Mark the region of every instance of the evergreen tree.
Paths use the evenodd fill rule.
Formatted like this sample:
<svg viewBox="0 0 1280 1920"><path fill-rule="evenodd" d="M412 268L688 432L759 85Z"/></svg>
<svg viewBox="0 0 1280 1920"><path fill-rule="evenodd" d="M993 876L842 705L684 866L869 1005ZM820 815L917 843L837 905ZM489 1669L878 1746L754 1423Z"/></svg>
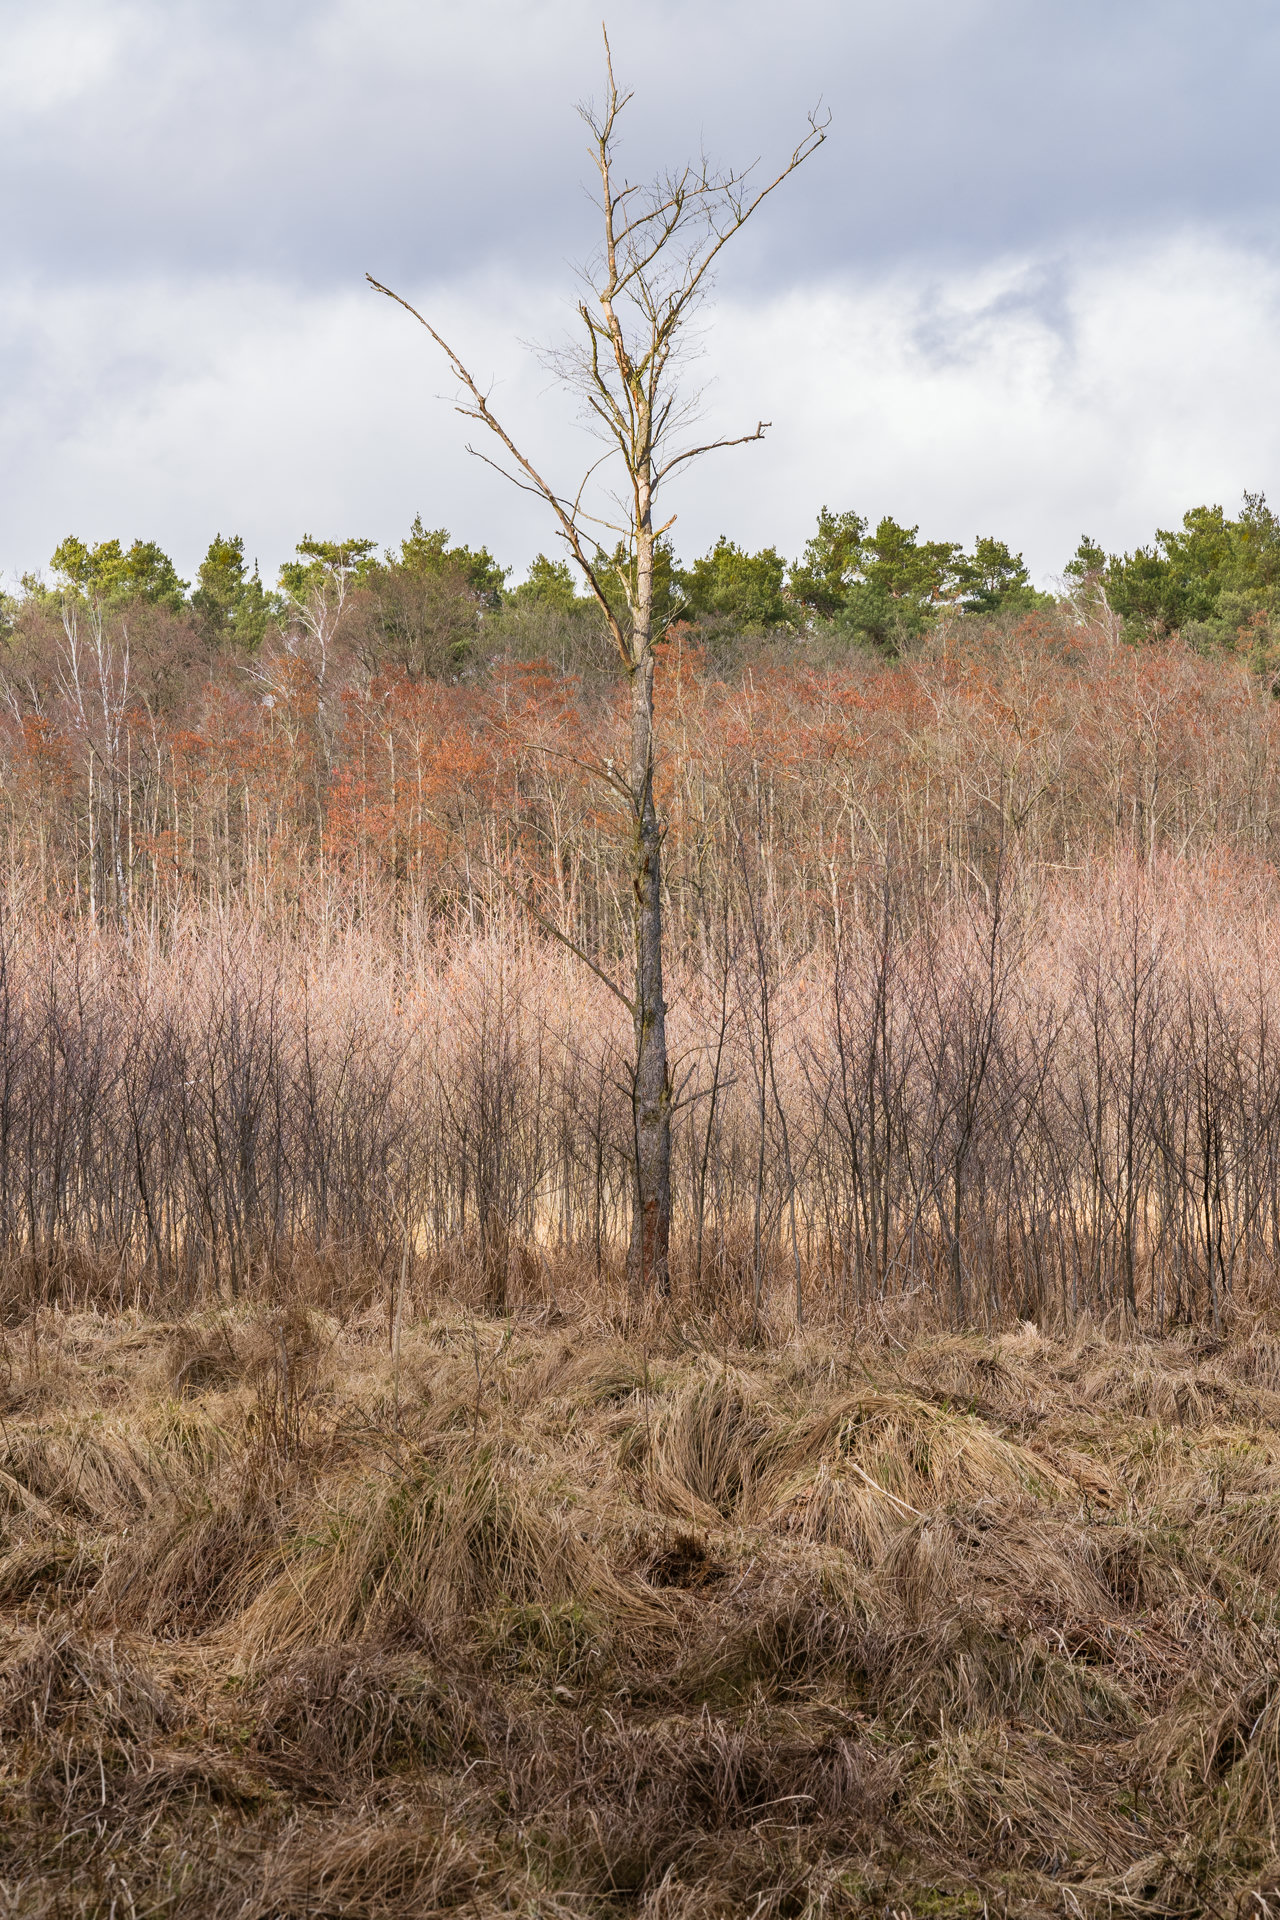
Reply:
<svg viewBox="0 0 1280 1920"><path fill-rule="evenodd" d="M885 515L859 545L856 578L846 592L836 624L852 635L892 654L925 631L941 607L952 603L957 587L957 562L961 549L957 542L919 542L917 526L905 527Z"/></svg>
<svg viewBox="0 0 1280 1920"><path fill-rule="evenodd" d="M549 610L568 614L585 604L577 594L573 572L567 560L553 561L540 552L531 563L527 577L508 597L514 606L539 606Z"/></svg>
<svg viewBox="0 0 1280 1920"><path fill-rule="evenodd" d="M117 538L91 548L75 536L67 536L55 550L49 563L58 581L58 591L79 597L107 601L138 599L176 611L182 606L188 583L179 578L173 563L155 542L136 541L125 551Z"/></svg>
<svg viewBox="0 0 1280 1920"><path fill-rule="evenodd" d="M651 607L654 632L660 639L672 623L690 611L682 587L684 577L667 536L657 536L654 541L651 556ZM628 593L634 598L637 587L634 554L620 541L610 554L597 547L594 560L598 579L616 619L623 619L628 603Z"/></svg>
<svg viewBox="0 0 1280 1920"><path fill-rule="evenodd" d="M251 574L246 572L243 537L239 535L226 537L216 534L198 571L198 583L190 602L202 632L210 639L230 638L237 646L252 650L259 644L273 615L278 611L278 602L263 589L256 560Z"/></svg>
<svg viewBox="0 0 1280 1920"><path fill-rule="evenodd" d="M689 613L722 617L738 628L766 628L786 622L790 612L784 589L787 567L784 559L772 546L751 554L722 535L711 551L675 576Z"/></svg>
<svg viewBox="0 0 1280 1920"><path fill-rule="evenodd" d="M957 566L957 578L960 589L960 604L965 612L981 614L1028 611L1054 605L1052 596L1038 592L1032 585L1022 555L1012 553L1008 545L991 535L976 538L972 554L961 556Z"/></svg>
<svg viewBox="0 0 1280 1920"><path fill-rule="evenodd" d="M361 537L335 541L318 540L306 534L294 549L299 559L285 562L278 571L281 590L297 603L311 593L336 580L359 583L371 576L378 564L375 553L376 542Z"/></svg>
<svg viewBox="0 0 1280 1920"><path fill-rule="evenodd" d="M1074 580L1096 579L1124 624L1125 636L1134 642L1178 632L1195 645L1254 649L1261 665L1270 662L1273 632L1280 628L1280 523L1261 493L1245 493L1242 513L1232 520L1218 504L1192 508L1183 515L1181 528L1157 530L1154 542L1119 555L1107 555L1089 537L1082 540L1065 573Z"/></svg>
<svg viewBox="0 0 1280 1920"><path fill-rule="evenodd" d="M867 521L852 510L836 514L824 505L819 513L815 534L807 543L802 561L790 570L789 587L793 599L820 617L830 617L841 608L850 589L861 577L863 544L867 530Z"/></svg>
<svg viewBox="0 0 1280 1920"><path fill-rule="evenodd" d="M474 550L464 546L452 546L450 533L445 528L426 530L418 513L395 559L388 555L388 562L424 575L459 574L481 605L496 606L500 601L510 568L500 567L486 547Z"/></svg>

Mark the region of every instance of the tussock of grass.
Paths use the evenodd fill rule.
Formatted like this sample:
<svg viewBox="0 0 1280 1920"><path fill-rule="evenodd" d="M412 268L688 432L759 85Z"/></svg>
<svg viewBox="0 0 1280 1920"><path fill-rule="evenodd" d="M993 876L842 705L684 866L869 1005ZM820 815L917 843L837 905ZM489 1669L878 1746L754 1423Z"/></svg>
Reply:
<svg viewBox="0 0 1280 1920"><path fill-rule="evenodd" d="M379 1309L339 1317L251 1305L173 1323L44 1314L13 1343L0 1447L0 1915L194 1914L228 1920L453 1914L706 1916L1260 1914L1280 1880L1280 1443L1275 1442L1279 1343L1265 1327L1243 1326L1211 1344L1100 1331L871 1339L710 1343L650 1326L642 1343L562 1322L411 1321L392 1355Z"/></svg>
<svg viewBox="0 0 1280 1920"><path fill-rule="evenodd" d="M585 1598L627 1603L628 1597L550 1498L531 1488L503 1446L468 1439L443 1448L436 1457L416 1455L345 1487L333 1507L315 1512L316 1532L284 1536L269 1564L250 1578L257 1590L244 1612L240 1632L251 1649L366 1636L407 1635L428 1644L433 1634L479 1613L496 1594L520 1606Z"/></svg>

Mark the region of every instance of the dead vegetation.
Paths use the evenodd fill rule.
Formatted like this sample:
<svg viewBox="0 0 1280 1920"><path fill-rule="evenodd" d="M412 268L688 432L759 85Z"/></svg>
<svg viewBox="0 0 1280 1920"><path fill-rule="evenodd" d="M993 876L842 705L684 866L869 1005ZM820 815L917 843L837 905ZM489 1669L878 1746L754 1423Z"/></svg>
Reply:
<svg viewBox="0 0 1280 1920"><path fill-rule="evenodd" d="M690 1320L620 1333L599 1304L499 1321L408 1310L393 1353L384 1304L327 1312L303 1298L203 1310L180 1322L42 1309L6 1330L1 1445L0 1915L421 1916L426 1915L1267 1914L1280 1887L1279 1337L1259 1318L1160 1339L1082 1322L1070 1334L922 1335L902 1317L804 1333L767 1322L751 1344Z"/></svg>

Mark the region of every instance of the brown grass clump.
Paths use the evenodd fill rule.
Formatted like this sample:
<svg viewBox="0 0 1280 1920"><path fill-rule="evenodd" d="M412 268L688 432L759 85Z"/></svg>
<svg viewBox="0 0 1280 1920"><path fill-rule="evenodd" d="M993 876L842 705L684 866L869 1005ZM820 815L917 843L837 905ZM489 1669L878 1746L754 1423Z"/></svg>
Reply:
<svg viewBox="0 0 1280 1920"><path fill-rule="evenodd" d="M748 1345L651 1324L637 1341L559 1313L508 1321L405 1317L393 1341L378 1303L340 1317L249 1300L175 1322L44 1309L15 1337L0 1444L0 1915L209 1915L218 1920L509 1914L699 1920L735 1916L1266 1914L1280 1883L1280 1456L1275 1335L1261 1321L1162 1339L1081 1322L1070 1336L877 1333L788 1335L764 1321Z"/></svg>

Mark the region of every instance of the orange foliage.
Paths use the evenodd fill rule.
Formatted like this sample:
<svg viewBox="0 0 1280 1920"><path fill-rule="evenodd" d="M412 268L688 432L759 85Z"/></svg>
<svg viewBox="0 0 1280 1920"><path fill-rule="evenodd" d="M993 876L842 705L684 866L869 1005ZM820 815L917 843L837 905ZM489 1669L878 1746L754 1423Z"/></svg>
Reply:
<svg viewBox="0 0 1280 1920"><path fill-rule="evenodd" d="M724 854L747 825L768 871L772 909L802 937L833 886L857 885L890 845L923 884L963 891L1002 844L1049 871L1124 854L1190 853L1273 859L1280 833L1280 711L1238 663L1207 660L1174 643L1136 651L1064 613L1031 614L1015 631L944 628L915 656L893 663L856 651L836 662L806 658L806 646L717 673L692 628L677 628L660 650L655 691L663 745L658 792L668 824L667 867L677 939L704 915ZM315 875L342 888L353 910L392 893L407 907L474 914L499 869L574 905L576 938L613 944L626 940L625 812L595 769L626 754L627 689L592 690L543 662L498 664L486 677L447 684L335 664L325 676L300 655L266 661L248 685L207 687L196 708L161 720L129 711L113 752L58 708L4 721L0 837L9 871L30 871L47 905L65 913L164 914L186 900L245 898L289 913ZM108 872L111 832L125 849Z"/></svg>

